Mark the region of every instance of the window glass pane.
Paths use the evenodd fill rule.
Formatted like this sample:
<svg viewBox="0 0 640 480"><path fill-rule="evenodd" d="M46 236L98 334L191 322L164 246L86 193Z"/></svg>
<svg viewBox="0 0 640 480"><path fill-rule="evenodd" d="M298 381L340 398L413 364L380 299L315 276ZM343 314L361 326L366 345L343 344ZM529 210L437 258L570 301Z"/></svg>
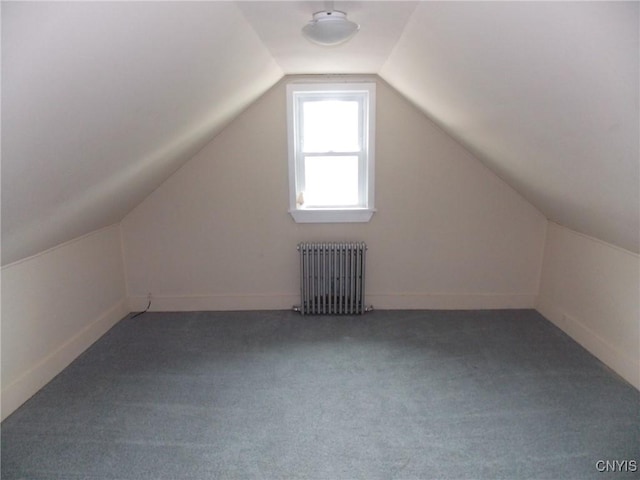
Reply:
<svg viewBox="0 0 640 480"><path fill-rule="evenodd" d="M358 156L306 156L305 161L305 182L304 207L323 206L329 207L344 206L357 206L359 202L358 187Z"/></svg>
<svg viewBox="0 0 640 480"><path fill-rule="evenodd" d="M318 153L325 152L356 152L360 150L358 120L359 103L355 101L323 100L325 101L304 101L303 106L303 151L309 153L314 152Z"/></svg>

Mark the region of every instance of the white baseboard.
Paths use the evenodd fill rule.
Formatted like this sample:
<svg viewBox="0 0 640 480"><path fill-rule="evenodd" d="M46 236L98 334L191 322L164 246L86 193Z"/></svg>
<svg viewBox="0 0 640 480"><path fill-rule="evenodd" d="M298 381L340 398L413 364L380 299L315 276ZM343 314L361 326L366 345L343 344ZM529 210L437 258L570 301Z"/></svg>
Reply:
<svg viewBox="0 0 640 480"><path fill-rule="evenodd" d="M367 305L372 305L376 309L446 309L450 310L457 309L465 310L476 309L506 309L535 308L535 294L440 294L394 293L392 294L368 294L365 298ZM255 310L282 310L291 309L293 305L299 305L300 297L296 294L249 294L245 295L205 295L183 296L153 296L150 311L212 311ZM131 296L129 300L130 311L135 312L144 310L148 304L147 296Z"/></svg>
<svg viewBox="0 0 640 480"><path fill-rule="evenodd" d="M230 311L253 310L287 310L300 303L300 296L288 294L248 294L244 295L232 294L225 295L161 295L153 296L149 311L172 311L176 312L185 311ZM130 296L129 301L129 310L133 313L147 309L148 301L146 296Z"/></svg>
<svg viewBox="0 0 640 480"><path fill-rule="evenodd" d="M570 316L556 306L540 301L536 308L541 314L581 345L592 354L617 373L637 389L640 390L640 359L637 354L634 358L612 345L578 319Z"/></svg>
<svg viewBox="0 0 640 480"><path fill-rule="evenodd" d="M515 309L534 308L536 295L532 294L451 294L394 293L390 294L372 294L366 296L366 302L373 305L375 309L390 310L388 309L411 310L419 309L434 310Z"/></svg>
<svg viewBox="0 0 640 480"><path fill-rule="evenodd" d="M123 299L103 313L94 321L85 327L61 346L43 358L36 364L32 366L18 378L2 390L1 416L2 420L6 418L57 375L90 346L129 313L126 301Z"/></svg>

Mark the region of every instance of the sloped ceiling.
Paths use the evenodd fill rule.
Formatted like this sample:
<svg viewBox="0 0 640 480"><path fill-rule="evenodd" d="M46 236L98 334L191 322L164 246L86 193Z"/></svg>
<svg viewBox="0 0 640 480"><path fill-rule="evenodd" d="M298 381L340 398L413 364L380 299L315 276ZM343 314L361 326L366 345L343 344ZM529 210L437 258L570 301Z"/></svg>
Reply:
<svg viewBox="0 0 640 480"><path fill-rule="evenodd" d="M362 27L350 43L334 48L315 47L300 36L299 29L325 2L138 2L2 3L2 264L15 261L122 219L127 213L195 153L243 109L287 73L377 73L466 146L552 220L637 253L640 225L639 188L638 3L580 2L334 2Z"/></svg>
<svg viewBox="0 0 640 480"><path fill-rule="evenodd" d="M283 73L233 2L98 2L2 3L2 264L15 261L119 220L215 135L229 121L282 77Z"/></svg>
<svg viewBox="0 0 640 480"><path fill-rule="evenodd" d="M639 2L424 2L417 7L398 45L380 72L382 76L467 147L553 221L635 252L639 250L640 220L639 199L639 13Z"/></svg>

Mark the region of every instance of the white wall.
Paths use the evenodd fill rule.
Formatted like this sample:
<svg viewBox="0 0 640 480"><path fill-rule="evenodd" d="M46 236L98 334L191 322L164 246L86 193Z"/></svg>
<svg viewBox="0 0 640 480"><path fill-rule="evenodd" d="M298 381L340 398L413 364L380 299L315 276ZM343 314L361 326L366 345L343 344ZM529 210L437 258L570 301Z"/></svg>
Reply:
<svg viewBox="0 0 640 480"><path fill-rule="evenodd" d="M288 308L299 301L296 243L303 240L365 240L369 246L367 274L367 301L377 308L487 308L534 307L547 219L377 76L377 83L376 213L369 224L295 224L288 212L288 192L285 81L276 85L135 209L122 222L127 281L132 310L144 308L148 291L154 295L152 310Z"/></svg>
<svg viewBox="0 0 640 480"><path fill-rule="evenodd" d="M119 225L114 225L97 231L34 256L3 267L1 271L2 287L2 347L1 351L2 385L2 420L47 383L83 351L129 312L126 302L120 231Z"/></svg>
<svg viewBox="0 0 640 480"><path fill-rule="evenodd" d="M637 388L640 387L640 257L636 254L549 222L537 309L549 319Z"/></svg>

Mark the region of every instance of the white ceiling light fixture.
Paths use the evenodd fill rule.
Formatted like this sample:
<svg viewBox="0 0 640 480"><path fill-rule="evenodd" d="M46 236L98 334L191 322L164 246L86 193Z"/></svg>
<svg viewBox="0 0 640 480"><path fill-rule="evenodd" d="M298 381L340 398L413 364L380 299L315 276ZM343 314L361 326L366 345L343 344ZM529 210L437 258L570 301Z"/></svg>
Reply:
<svg viewBox="0 0 640 480"><path fill-rule="evenodd" d="M358 24L348 20L346 12L338 11L333 9L333 2L326 2L326 10L314 13L313 18L309 23L302 28L302 32L305 37L314 43L325 46L334 46L347 41L357 33L360 27Z"/></svg>

